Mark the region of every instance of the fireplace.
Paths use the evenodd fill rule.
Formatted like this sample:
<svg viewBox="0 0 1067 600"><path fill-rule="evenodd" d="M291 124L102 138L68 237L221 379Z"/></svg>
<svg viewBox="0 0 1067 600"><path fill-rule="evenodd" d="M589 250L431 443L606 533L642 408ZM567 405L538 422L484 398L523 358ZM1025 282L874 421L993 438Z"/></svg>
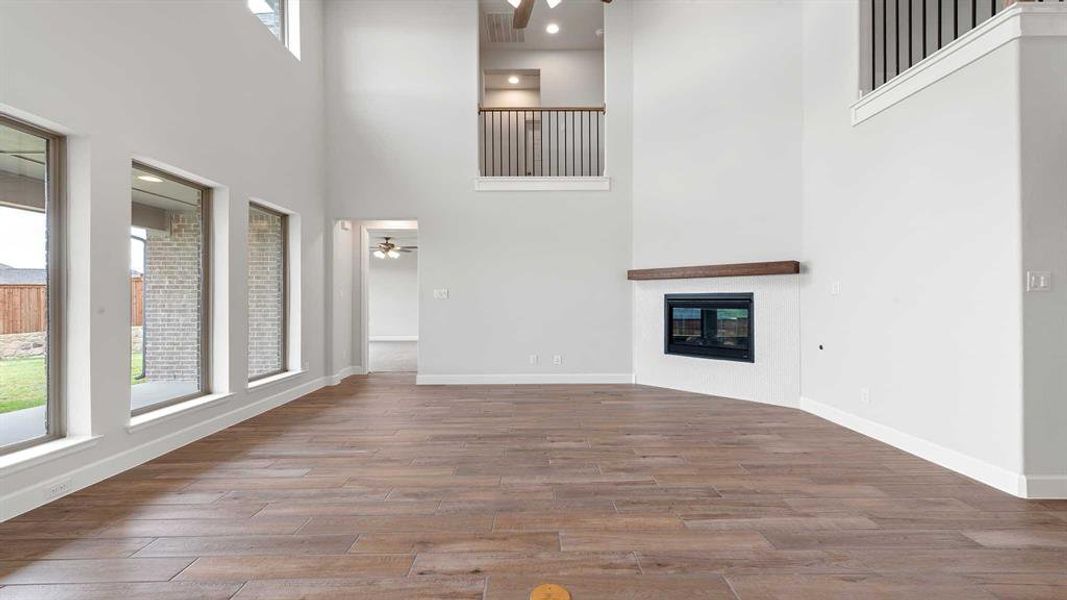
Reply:
<svg viewBox="0 0 1067 600"><path fill-rule="evenodd" d="M753 311L753 297L752 293L734 294L713 293L709 294L668 294L664 296L664 329L665 333L664 350L665 354L747 362L754 362Z"/></svg>

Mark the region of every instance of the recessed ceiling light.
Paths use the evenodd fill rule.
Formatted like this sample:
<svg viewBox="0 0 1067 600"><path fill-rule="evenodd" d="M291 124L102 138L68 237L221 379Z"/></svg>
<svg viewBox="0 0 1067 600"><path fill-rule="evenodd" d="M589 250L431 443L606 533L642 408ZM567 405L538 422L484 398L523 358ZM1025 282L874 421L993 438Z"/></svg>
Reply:
<svg viewBox="0 0 1067 600"><path fill-rule="evenodd" d="M520 81L519 77L515 75L512 75L508 77L508 82L513 85L517 85Z"/></svg>
<svg viewBox="0 0 1067 600"><path fill-rule="evenodd" d="M546 27L546 32L550 34L557 34L560 30L559 24L553 23L549 23Z"/></svg>
<svg viewBox="0 0 1067 600"><path fill-rule="evenodd" d="M140 180L153 183L162 183L163 179L155 176L149 175L139 175L137 178Z"/></svg>

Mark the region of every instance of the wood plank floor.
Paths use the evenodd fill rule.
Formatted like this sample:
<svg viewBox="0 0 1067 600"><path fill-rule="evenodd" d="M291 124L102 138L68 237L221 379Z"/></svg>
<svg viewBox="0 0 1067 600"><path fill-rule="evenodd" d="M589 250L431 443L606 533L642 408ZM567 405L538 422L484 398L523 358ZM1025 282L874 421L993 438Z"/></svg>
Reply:
<svg viewBox="0 0 1067 600"><path fill-rule="evenodd" d="M0 598L397 599L526 599L534 586L548 580L568 586L575 600L622 599L1067 598L1067 501L1021 501L800 411L636 386L538 386L416 387L410 375L376 375L349 379L0 525Z"/></svg>

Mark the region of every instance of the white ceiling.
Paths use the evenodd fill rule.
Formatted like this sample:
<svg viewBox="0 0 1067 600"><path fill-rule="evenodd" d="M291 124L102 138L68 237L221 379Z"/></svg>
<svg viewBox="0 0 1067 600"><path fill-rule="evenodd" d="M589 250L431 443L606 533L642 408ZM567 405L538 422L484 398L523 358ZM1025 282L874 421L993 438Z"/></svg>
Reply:
<svg viewBox="0 0 1067 600"><path fill-rule="evenodd" d="M552 10L545 0L536 0L530 20L525 32L525 41L521 43L500 43L490 44L487 39L485 15L489 13L512 13L514 9L506 0L479 0L480 12L480 34L482 49L569 50L583 49L587 50L603 48L603 37L596 37L596 31L603 28L603 17L604 5L601 0L564 0ZM551 21L560 26L560 32L554 35L549 34L544 30Z"/></svg>
<svg viewBox="0 0 1067 600"><path fill-rule="evenodd" d="M382 241L385 236L391 237L393 242L403 247L414 246L418 246L418 231L411 229L369 229L368 233L370 240L370 245L375 246Z"/></svg>
<svg viewBox="0 0 1067 600"><path fill-rule="evenodd" d="M164 178L162 182L148 182L137 178L142 175L153 176L160 176L155 173L150 173L133 166L131 174L131 185L134 202L166 210L179 211L189 210L199 205L201 198L201 191L182 183Z"/></svg>
<svg viewBox="0 0 1067 600"><path fill-rule="evenodd" d="M44 139L0 124L0 170L12 175L17 175L43 181L45 172L44 163L46 156L47 141Z"/></svg>

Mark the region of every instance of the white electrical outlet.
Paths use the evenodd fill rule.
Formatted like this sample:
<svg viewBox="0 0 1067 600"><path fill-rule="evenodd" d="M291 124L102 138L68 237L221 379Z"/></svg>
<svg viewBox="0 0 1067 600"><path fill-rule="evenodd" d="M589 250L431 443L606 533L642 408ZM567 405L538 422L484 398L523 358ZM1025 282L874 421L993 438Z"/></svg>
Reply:
<svg viewBox="0 0 1067 600"><path fill-rule="evenodd" d="M304 361L302 364L302 368L306 371L310 369L310 362L308 361Z"/></svg>
<svg viewBox="0 0 1067 600"><path fill-rule="evenodd" d="M860 399L863 404L869 405L871 401L869 388L865 387L860 389Z"/></svg>
<svg viewBox="0 0 1067 600"><path fill-rule="evenodd" d="M529 356L529 363L530 365L534 365L538 364L539 360L539 358L537 354L532 354L530 355Z"/></svg>
<svg viewBox="0 0 1067 600"><path fill-rule="evenodd" d="M449 299L449 290L445 288L440 289L433 289L433 299Z"/></svg>
<svg viewBox="0 0 1067 600"><path fill-rule="evenodd" d="M1043 291L1050 291L1052 286L1052 277L1051 272L1045 271L1027 271L1026 288L1026 292Z"/></svg>
<svg viewBox="0 0 1067 600"><path fill-rule="evenodd" d="M840 281L833 281L831 287L830 291L831 295L836 296L841 294L842 286Z"/></svg>
<svg viewBox="0 0 1067 600"><path fill-rule="evenodd" d="M554 355L553 360L553 364L556 365L562 365L563 363L563 357L560 355Z"/></svg>
<svg viewBox="0 0 1067 600"><path fill-rule="evenodd" d="M65 495L72 491L72 481L69 479L65 479L53 483L45 489L45 499L48 500L55 499Z"/></svg>

